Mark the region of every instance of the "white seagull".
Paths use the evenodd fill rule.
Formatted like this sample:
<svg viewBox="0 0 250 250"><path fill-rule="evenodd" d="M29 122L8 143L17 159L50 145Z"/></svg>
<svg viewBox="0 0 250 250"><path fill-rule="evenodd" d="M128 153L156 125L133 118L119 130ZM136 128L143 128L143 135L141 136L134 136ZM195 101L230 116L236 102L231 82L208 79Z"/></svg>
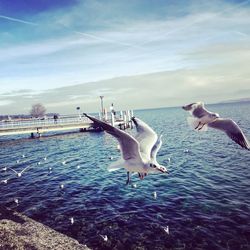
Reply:
<svg viewBox="0 0 250 250"><path fill-rule="evenodd" d="M5 180L1 180L1 183L7 184L9 179L3 179Z"/></svg>
<svg viewBox="0 0 250 250"><path fill-rule="evenodd" d="M106 235L101 235L100 233L100 237L106 242L108 241L108 236Z"/></svg>
<svg viewBox="0 0 250 250"><path fill-rule="evenodd" d="M7 167L3 167L2 170L3 171L7 171Z"/></svg>
<svg viewBox="0 0 250 250"><path fill-rule="evenodd" d="M133 120L137 126L137 130L138 132L135 138L127 133L114 127L107 123L99 120L94 117L84 114L87 117L108 133L115 137L118 141L120 145L121 149L122 157L121 159L111 164L108 168L109 171L113 171L124 167L127 171L127 176L128 176L126 184L129 184L130 180L130 173L138 172L141 176L150 173L167 173L167 169L159 164L157 162L154 157L152 159L152 150L154 146L157 141L157 135L148 125L137 118L133 118Z"/></svg>
<svg viewBox="0 0 250 250"><path fill-rule="evenodd" d="M243 148L250 150L250 144L246 137L240 128L232 119L224 118L220 118L219 114L210 112L204 107L204 103L200 102L197 102L181 107L185 110L190 112L190 114L194 117L188 117L188 122L191 127L196 130L201 131L207 131L208 127L217 129L222 131L226 133L232 140L238 144Z"/></svg>
<svg viewBox="0 0 250 250"><path fill-rule="evenodd" d="M15 173L17 177L21 177L24 172L25 171L32 166L28 166L21 171L22 172L17 172L17 171L11 168L8 168L11 170Z"/></svg>

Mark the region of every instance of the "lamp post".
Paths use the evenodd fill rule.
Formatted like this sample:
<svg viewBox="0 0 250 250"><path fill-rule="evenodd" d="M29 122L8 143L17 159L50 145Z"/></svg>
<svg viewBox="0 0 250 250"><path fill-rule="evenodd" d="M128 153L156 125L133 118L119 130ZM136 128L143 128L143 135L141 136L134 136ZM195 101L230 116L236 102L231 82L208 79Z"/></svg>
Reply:
<svg viewBox="0 0 250 250"><path fill-rule="evenodd" d="M76 108L78 112L79 118L81 118L80 111L80 107L78 107Z"/></svg>
<svg viewBox="0 0 250 250"><path fill-rule="evenodd" d="M100 96L101 102L101 116L103 120L104 114L103 100L104 96Z"/></svg>

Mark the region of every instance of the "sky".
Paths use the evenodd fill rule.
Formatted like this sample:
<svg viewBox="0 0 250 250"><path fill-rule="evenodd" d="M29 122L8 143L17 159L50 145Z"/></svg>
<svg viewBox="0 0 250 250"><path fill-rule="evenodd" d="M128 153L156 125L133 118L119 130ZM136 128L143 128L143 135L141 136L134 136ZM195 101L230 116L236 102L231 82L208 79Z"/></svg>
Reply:
<svg viewBox="0 0 250 250"><path fill-rule="evenodd" d="M76 113L76 107L80 107L83 112L94 112L100 109L100 95L104 95L104 103L107 108L113 102L116 109L136 109L178 106L197 101L209 103L250 97L250 1L236 0L132 0L103 0L0 0L0 114L28 114L33 104L42 103L49 112L68 114Z"/></svg>

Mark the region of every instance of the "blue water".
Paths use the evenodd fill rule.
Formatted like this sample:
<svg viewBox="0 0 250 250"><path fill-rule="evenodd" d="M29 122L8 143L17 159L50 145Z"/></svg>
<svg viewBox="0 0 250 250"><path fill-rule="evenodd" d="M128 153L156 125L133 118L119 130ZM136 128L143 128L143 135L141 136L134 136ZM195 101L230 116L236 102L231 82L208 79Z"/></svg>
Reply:
<svg viewBox="0 0 250 250"><path fill-rule="evenodd" d="M0 172L0 180L10 178L7 184L0 183L0 203L26 215L78 240L82 244L94 249L250 249L250 152L242 149L224 134L213 130L199 134L189 129L186 122L187 113L177 108L167 108L154 110L136 111L135 115L151 125L157 133L164 132L163 144L158 156L158 161L169 169L169 174L149 175L142 181L135 174L131 181L138 187L126 186L126 172L122 170L115 172L107 172L106 167L113 161L119 158L119 153L116 148L117 142L109 135L105 133L74 133L66 135L51 136L33 140L21 136L0 138L1 159L0 167L9 166L19 171L29 164L33 166L18 179L11 170ZM218 112L223 117L231 117L239 124L249 139L250 137L250 104L225 104L208 106L210 110ZM108 242L103 240L99 235L108 235ZM70 217L74 217L75 224L70 223ZM19 205L14 202L15 198L19 198ZM169 226L169 234L163 230ZM48 167L52 167L53 172L49 173ZM64 184L64 189L59 188L60 184ZM157 192L157 197L153 197L153 192ZM61 161L66 161L66 165L62 165ZM15 163L19 158L21 163ZM172 159L169 164L167 158Z"/></svg>

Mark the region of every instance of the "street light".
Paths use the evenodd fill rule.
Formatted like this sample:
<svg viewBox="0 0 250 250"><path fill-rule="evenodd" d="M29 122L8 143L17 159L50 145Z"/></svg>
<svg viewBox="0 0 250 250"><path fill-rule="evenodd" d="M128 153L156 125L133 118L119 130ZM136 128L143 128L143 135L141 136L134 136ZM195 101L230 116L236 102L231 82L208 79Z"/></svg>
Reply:
<svg viewBox="0 0 250 250"><path fill-rule="evenodd" d="M103 120L104 114L103 100L104 96L100 96L101 102L101 116Z"/></svg>
<svg viewBox="0 0 250 250"><path fill-rule="evenodd" d="M75 108L79 111L78 112L79 118L81 118L80 111L80 107Z"/></svg>

